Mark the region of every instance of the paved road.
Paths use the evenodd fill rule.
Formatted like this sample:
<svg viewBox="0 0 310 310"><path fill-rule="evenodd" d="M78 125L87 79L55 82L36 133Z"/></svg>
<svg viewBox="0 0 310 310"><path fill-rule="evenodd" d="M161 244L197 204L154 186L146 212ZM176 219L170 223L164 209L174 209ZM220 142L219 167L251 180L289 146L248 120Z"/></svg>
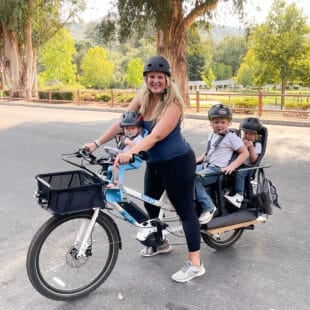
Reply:
<svg viewBox="0 0 310 310"><path fill-rule="evenodd" d="M32 195L36 187L34 176L39 173L63 170L69 168L58 158L59 154L72 151L85 142L93 140L120 115L115 113L0 106L0 139L1 143L0 162L0 216L1 220L0 233L0 286L1 292L0 309L9 310L38 309L43 310L84 309L99 310L104 309L167 310L193 310L204 309L229 310L233 309L244 310L250 309L269 310L305 310L310 308L310 271L309 267L310 249L308 244L310 218L308 196L310 180L309 158L310 146L310 128L290 127L269 125L269 143L264 162L269 163L273 166L266 172L278 187L282 209L276 211L266 224L258 225L254 231L246 231L240 240L232 247L223 251L215 251L202 244L202 256L208 274L185 284L176 284L170 280L170 276L184 263L186 250L184 239L171 240L177 244L170 255L147 259L140 257L139 252L142 246L135 241L135 230L127 223L116 220L119 225L124 245L115 268L108 280L95 292L86 298L70 303L52 301L41 296L32 288L26 276L25 259L28 245L34 233L50 215L36 205ZM197 154L205 148L208 128L205 120L188 120L184 123L184 134ZM130 176L136 186L141 189L143 170L134 172ZM123 301L118 299L119 291L124 297Z"/></svg>

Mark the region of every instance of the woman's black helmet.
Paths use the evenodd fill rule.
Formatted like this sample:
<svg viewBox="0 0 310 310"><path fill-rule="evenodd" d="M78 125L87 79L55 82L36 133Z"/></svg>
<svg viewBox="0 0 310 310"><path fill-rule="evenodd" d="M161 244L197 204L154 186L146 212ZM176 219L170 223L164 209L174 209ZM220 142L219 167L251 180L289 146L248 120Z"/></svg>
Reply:
<svg viewBox="0 0 310 310"><path fill-rule="evenodd" d="M144 67L143 74L145 76L147 72L155 71L158 72L162 72L166 73L170 78L171 74L171 70L170 65L166 58L165 58L161 56L153 56L147 60Z"/></svg>
<svg viewBox="0 0 310 310"><path fill-rule="evenodd" d="M240 123L239 129L240 127L240 129L252 132L259 133L262 129L263 126L262 125L259 119L254 117L250 117L243 119Z"/></svg>
<svg viewBox="0 0 310 310"><path fill-rule="evenodd" d="M136 126L141 127L143 123L143 117L141 113L129 111L127 111L123 113L120 120L120 125L121 127L128 126Z"/></svg>
<svg viewBox="0 0 310 310"><path fill-rule="evenodd" d="M222 104L215 104L210 108L208 112L208 116L209 120L212 120L214 118L220 118L218 117L232 119L232 112L230 108L226 105Z"/></svg>

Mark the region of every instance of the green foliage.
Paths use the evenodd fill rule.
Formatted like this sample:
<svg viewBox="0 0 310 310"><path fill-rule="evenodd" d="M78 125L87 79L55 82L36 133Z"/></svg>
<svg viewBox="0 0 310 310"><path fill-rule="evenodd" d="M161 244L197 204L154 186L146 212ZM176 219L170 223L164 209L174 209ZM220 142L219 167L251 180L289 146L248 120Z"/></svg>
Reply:
<svg viewBox="0 0 310 310"><path fill-rule="evenodd" d="M65 100L70 101L74 100L75 96L75 94L71 91L63 92L65 91L58 91L60 92L54 91L49 91L51 92L45 91L40 91L39 94L39 99L49 99L50 93L51 95L51 99L54 100L61 100L61 101Z"/></svg>
<svg viewBox="0 0 310 310"><path fill-rule="evenodd" d="M41 47L40 52L40 61L44 71L41 74L42 79L47 82L56 80L65 83L70 83L76 80L76 65L72 62L74 53L76 52L73 38L69 32L65 29L61 29L46 43Z"/></svg>
<svg viewBox="0 0 310 310"><path fill-rule="evenodd" d="M232 76L232 67L228 65L226 65L222 63L215 63L212 68L217 80L221 80L230 79Z"/></svg>
<svg viewBox="0 0 310 310"><path fill-rule="evenodd" d="M67 22L85 7L85 0L64 0L52 1L32 0L31 2L28 0L0 0L0 24L3 23L12 31L16 34L20 46L23 46L27 27L28 17L30 17L32 29L32 45L36 47L40 46L52 37L57 31L63 27L65 21ZM67 4L65 14L61 8Z"/></svg>
<svg viewBox="0 0 310 310"><path fill-rule="evenodd" d="M305 79L310 80L305 75L309 76L310 68L309 54L310 48L309 40L305 37L309 32L309 28L306 23L306 19L301 10L297 8L295 2L287 6L285 1L280 0L276 0L272 6L269 14L265 23L257 27L254 32L252 37L254 50L256 59L260 64L257 71L258 80L262 83L269 81L281 82L282 78L286 81L299 81ZM281 67L284 68L281 72Z"/></svg>
<svg viewBox="0 0 310 310"><path fill-rule="evenodd" d="M309 99L308 101L296 102L285 102L285 109L298 110L309 110L310 108L310 104Z"/></svg>
<svg viewBox="0 0 310 310"><path fill-rule="evenodd" d="M130 93L117 93L114 97L114 101L117 103L126 103L126 104L130 102L136 95L136 93L128 94Z"/></svg>
<svg viewBox="0 0 310 310"><path fill-rule="evenodd" d="M130 60L127 67L127 73L125 77L125 79L128 83L129 85L133 87L137 87L142 85L144 80L143 77L143 72L144 64L140 58L135 58L131 60Z"/></svg>
<svg viewBox="0 0 310 310"><path fill-rule="evenodd" d="M258 106L258 99L253 97L234 97L230 99L224 99L223 98L222 103L227 104L231 106L235 106L243 108L254 108Z"/></svg>
<svg viewBox="0 0 310 310"><path fill-rule="evenodd" d="M253 49L249 49L244 59L244 60L239 69L235 80L238 84L242 84L244 86L248 86L255 85L255 75L259 65L255 58L255 54Z"/></svg>
<svg viewBox="0 0 310 310"><path fill-rule="evenodd" d="M215 76L211 68L207 69L207 74L202 74L202 80L207 84L209 88L211 88L214 80L215 80Z"/></svg>
<svg viewBox="0 0 310 310"><path fill-rule="evenodd" d="M239 68L243 58L246 53L247 49L247 45L244 37L236 36L226 36L216 47L213 56L213 62L217 64L223 64L231 68L231 76L227 76L226 78L230 78L236 75L237 71Z"/></svg>
<svg viewBox="0 0 310 310"><path fill-rule="evenodd" d="M83 58L86 54L88 50L88 49L92 47L92 45L89 41L85 40L81 41L75 42L76 53L73 55L74 63L75 63L77 67L77 71L80 76L81 73L81 62Z"/></svg>
<svg viewBox="0 0 310 310"><path fill-rule="evenodd" d="M88 50L81 63L82 74L81 77L81 82L85 87L92 88L92 87L97 89L101 88L105 88L110 86L113 76L114 66L113 62L108 59L107 54L104 48L100 47L93 47Z"/></svg>

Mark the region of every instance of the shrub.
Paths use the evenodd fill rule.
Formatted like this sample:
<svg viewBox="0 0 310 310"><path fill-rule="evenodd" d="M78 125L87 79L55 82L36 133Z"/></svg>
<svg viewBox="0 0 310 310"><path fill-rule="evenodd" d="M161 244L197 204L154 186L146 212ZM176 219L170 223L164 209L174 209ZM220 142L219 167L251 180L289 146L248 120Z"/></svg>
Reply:
<svg viewBox="0 0 310 310"><path fill-rule="evenodd" d="M61 92L56 91L52 91L51 95L51 99L54 100L66 100L70 101L74 100L74 96L75 94L71 91ZM39 91L39 99L49 99L49 91Z"/></svg>
<svg viewBox="0 0 310 310"><path fill-rule="evenodd" d="M134 92L133 94L121 93L120 93L115 95L114 100L117 103L127 103L131 101L135 96Z"/></svg>
<svg viewBox="0 0 310 310"><path fill-rule="evenodd" d="M111 99L111 95L109 93L105 93L101 94L102 93L97 93L95 97L96 101L98 101L109 102Z"/></svg>
<svg viewBox="0 0 310 310"><path fill-rule="evenodd" d="M235 106L243 108L254 108L258 106L258 100L257 98L245 97L240 97L236 98L232 98L231 100L226 99L222 100L222 102L230 106Z"/></svg>
<svg viewBox="0 0 310 310"><path fill-rule="evenodd" d="M305 110L310 109L310 102L286 102L285 104L285 108L289 110L291 109L292 110Z"/></svg>

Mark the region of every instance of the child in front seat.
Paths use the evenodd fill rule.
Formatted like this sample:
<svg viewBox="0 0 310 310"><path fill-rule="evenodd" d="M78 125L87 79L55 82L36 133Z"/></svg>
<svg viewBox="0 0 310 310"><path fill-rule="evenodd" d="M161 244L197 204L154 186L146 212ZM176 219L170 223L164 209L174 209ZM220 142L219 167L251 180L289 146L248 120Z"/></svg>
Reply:
<svg viewBox="0 0 310 310"><path fill-rule="evenodd" d="M229 132L228 128L232 119L232 113L230 109L227 105L217 104L210 108L208 115L213 132L208 136L208 144L206 152L195 159L198 165L196 172L195 189L196 200L202 208L202 212L199 218L199 221L202 225L208 223L212 218L215 212L216 208L213 201L206 191L205 187L214 183L217 181L220 175L213 175L208 176L207 174L224 172L226 174L230 174L237 168L247 159L249 155L248 151L240 137L238 137L235 133ZM235 151L239 155L230 163L232 156Z"/></svg>
<svg viewBox="0 0 310 310"><path fill-rule="evenodd" d="M242 120L239 127L243 133L243 142L247 149L249 153L249 157L240 168L247 168L253 166L257 160L259 155L262 151L262 144L256 140L258 140L259 134L262 129L262 125L259 119L253 117L249 117ZM250 172L252 171L248 170L240 171L236 171L235 176L235 180L234 185L235 193L233 196L225 195L224 196L228 201L236 207L240 209L244 194L245 181Z"/></svg>
<svg viewBox="0 0 310 310"><path fill-rule="evenodd" d="M126 111L128 112L123 113L120 120L120 125L123 130L123 134L118 142L117 146L120 152L125 152L143 139L142 128L143 122L143 118L141 114L136 112ZM113 167L113 175L111 179L112 182L106 187L112 188L118 185L119 179L119 169L122 169L122 167Z"/></svg>

